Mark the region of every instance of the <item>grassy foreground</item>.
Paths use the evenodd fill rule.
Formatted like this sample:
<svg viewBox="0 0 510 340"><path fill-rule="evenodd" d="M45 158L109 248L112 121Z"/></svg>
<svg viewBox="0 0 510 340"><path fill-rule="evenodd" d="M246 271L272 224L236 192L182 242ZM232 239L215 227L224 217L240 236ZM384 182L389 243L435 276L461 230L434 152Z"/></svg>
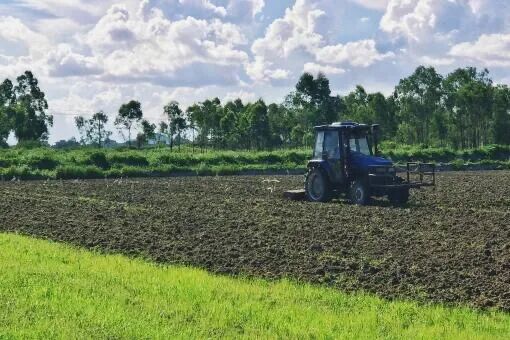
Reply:
<svg viewBox="0 0 510 340"><path fill-rule="evenodd" d="M448 308L440 306L421 306L412 302L390 302L373 296L360 294L349 295L331 289L293 283L286 281L271 283L265 281L218 277L196 269L160 266L139 260L133 260L121 256L101 255L45 241L9 234L0 234L0 338L149 338L258 337L265 338L286 337L376 338L505 338L510 332L510 315L497 312L479 312L464 308Z"/></svg>

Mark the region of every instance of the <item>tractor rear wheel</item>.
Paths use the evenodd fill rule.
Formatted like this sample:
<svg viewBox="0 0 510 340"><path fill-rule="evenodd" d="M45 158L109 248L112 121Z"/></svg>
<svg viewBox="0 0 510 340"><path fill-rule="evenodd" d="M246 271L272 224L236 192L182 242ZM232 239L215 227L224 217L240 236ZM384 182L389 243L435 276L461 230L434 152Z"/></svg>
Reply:
<svg viewBox="0 0 510 340"><path fill-rule="evenodd" d="M396 206L399 206L404 205L408 202L409 198L409 189L407 188L403 188L405 189L400 189L389 193L388 198L391 203Z"/></svg>
<svg viewBox="0 0 510 340"><path fill-rule="evenodd" d="M349 195L351 203L358 205L366 205L369 203L369 199L370 199L368 190L367 186L364 182L360 180L356 180L351 184L350 189Z"/></svg>
<svg viewBox="0 0 510 340"><path fill-rule="evenodd" d="M327 202L331 200L332 193L330 184L328 178L322 170L318 168L313 168L308 171L305 182L305 191L307 199L313 202Z"/></svg>

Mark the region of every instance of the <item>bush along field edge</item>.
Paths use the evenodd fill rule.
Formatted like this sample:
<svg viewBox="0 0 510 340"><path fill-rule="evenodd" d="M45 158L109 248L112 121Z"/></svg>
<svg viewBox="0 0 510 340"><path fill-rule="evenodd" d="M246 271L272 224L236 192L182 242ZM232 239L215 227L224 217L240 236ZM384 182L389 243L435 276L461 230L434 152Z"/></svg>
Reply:
<svg viewBox="0 0 510 340"><path fill-rule="evenodd" d="M167 148L137 149L101 149L85 148L62 150L47 148L21 149L13 148L0 151L0 179L6 180L17 179L90 179L132 177L153 177L205 175L272 174L297 174L304 173L311 152L307 149L294 149L270 151L221 151L193 152L188 147L178 152L172 152ZM428 148L416 146L400 146L389 143L382 143L382 155L393 160L397 166L403 167L407 161L434 162L440 171L463 170L499 170L510 169L510 146L490 145L482 148L456 151L448 148Z"/></svg>

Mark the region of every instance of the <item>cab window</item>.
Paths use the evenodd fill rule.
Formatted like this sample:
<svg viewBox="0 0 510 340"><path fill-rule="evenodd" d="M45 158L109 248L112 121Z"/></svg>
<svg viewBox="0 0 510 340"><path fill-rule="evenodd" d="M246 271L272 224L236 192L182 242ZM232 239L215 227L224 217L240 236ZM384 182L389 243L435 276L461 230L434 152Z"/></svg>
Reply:
<svg viewBox="0 0 510 340"><path fill-rule="evenodd" d="M338 131L326 131L324 135L324 150L327 154L329 159L339 159L340 157L339 136Z"/></svg>
<svg viewBox="0 0 510 340"><path fill-rule="evenodd" d="M366 136L362 136L364 137L358 137L350 138L350 149L352 152L356 152L369 156L372 154L370 147L368 143L368 140Z"/></svg>
<svg viewBox="0 0 510 340"><path fill-rule="evenodd" d="M324 131L318 131L316 135L316 140L315 144L313 157L317 159L320 159L322 156L323 147L324 137Z"/></svg>

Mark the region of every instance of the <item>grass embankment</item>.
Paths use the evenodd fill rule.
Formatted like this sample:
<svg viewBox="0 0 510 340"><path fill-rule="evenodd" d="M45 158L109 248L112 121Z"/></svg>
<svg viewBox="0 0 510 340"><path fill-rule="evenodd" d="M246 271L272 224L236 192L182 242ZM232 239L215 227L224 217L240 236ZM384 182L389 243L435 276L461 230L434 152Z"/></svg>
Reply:
<svg viewBox="0 0 510 340"><path fill-rule="evenodd" d="M189 148L184 148L180 152L166 148L155 148L138 150L128 149L108 149L102 150L87 148L60 150L48 148L25 149L21 148L0 149L0 176L5 179L17 178L24 179L65 179L84 178L165 176L183 173L189 173L203 175L226 175L252 171L282 171L291 170L304 171L307 161L310 157L311 151L307 149L295 149L271 151L220 151L194 152ZM461 170L473 165L479 165L503 169L510 169L510 146L488 146L483 148L458 151L447 148L426 148L415 146L397 146L391 143L382 143L382 153L397 163L404 163L408 161L419 161L449 163L453 169Z"/></svg>
<svg viewBox="0 0 510 340"><path fill-rule="evenodd" d="M453 169L458 170L468 169L469 167L478 165L490 167L497 169L510 169L510 145L489 145L479 148L457 150L446 147L425 147L417 145L396 145L395 143L387 142L381 145L382 152L384 156L390 158L398 163L403 163L410 161L428 162L449 164Z"/></svg>
<svg viewBox="0 0 510 340"><path fill-rule="evenodd" d="M182 173L189 173L202 175L233 174L248 171L304 170L310 152L298 149L292 150L282 150L269 152L263 151L217 151L195 152L187 148L180 151L172 151L168 148L132 149L96 149L86 148L66 150L57 150L48 148L26 149L15 149L0 150L0 174L7 178L15 177L25 179L64 179L85 178L166 176Z"/></svg>
<svg viewBox="0 0 510 340"><path fill-rule="evenodd" d="M159 338L178 337L185 338L224 337L270 338L281 337L301 338L305 337L332 338L488 338L506 338L510 332L510 315L494 311L482 312L464 308L449 308L435 305L421 306L415 303L398 301L390 302L373 296L361 294L344 294L335 290L283 281L270 283L265 281L214 276L201 270L179 267L166 267L118 256L97 254L63 245L10 234L0 234L0 338Z"/></svg>

